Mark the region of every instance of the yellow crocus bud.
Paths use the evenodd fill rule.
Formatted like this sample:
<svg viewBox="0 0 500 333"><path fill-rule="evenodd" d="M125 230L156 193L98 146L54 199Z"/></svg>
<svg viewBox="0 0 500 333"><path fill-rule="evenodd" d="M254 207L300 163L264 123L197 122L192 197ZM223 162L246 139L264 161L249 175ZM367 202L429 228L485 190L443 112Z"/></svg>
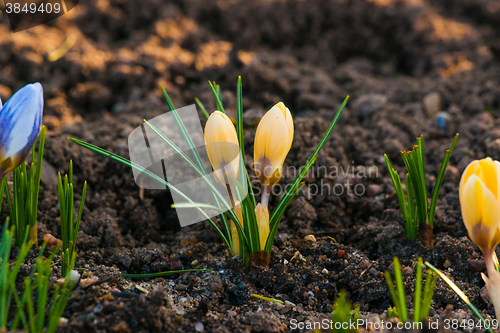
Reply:
<svg viewBox="0 0 500 333"><path fill-rule="evenodd" d="M228 116L219 111L215 111L211 115L206 123L204 136L207 153L213 168L216 181L224 185L230 184L231 177L238 180L239 166L239 157L240 151L237 134L233 124Z"/></svg>
<svg viewBox="0 0 500 333"><path fill-rule="evenodd" d="M269 212L267 206L264 205L260 203L258 203L255 209L256 218L259 232L260 247L261 251L265 249L266 242L270 231L269 220Z"/></svg>
<svg viewBox="0 0 500 333"><path fill-rule="evenodd" d="M291 147L294 134L294 128L292 116L288 108L280 101L264 115L259 124L256 131L254 148L254 164L256 176L260 182L262 189L262 202L266 207L272 187L281 179L282 173L282 165Z"/></svg>
<svg viewBox="0 0 500 333"><path fill-rule="evenodd" d="M462 176L459 187L459 194L463 220L468 232L470 238L478 247L482 252L485 258L488 276L481 274L487 286L490 296L494 305L497 318L500 318L500 274L495 268L495 249L500 241L500 163L488 157L484 159L470 163L465 170Z"/></svg>
<svg viewBox="0 0 500 333"><path fill-rule="evenodd" d="M500 241L500 202L499 197L500 183L500 163L488 157L484 159L470 163L465 170L460 181L459 193L463 220L468 231L470 239L480 248L483 253L493 251Z"/></svg>
<svg viewBox="0 0 500 333"><path fill-rule="evenodd" d="M231 251L233 255L239 255L240 250L240 246L238 233L237 228L234 222L234 220L230 225L232 241L232 246ZM237 216L242 227L245 225L243 223L242 210L241 206L238 202L233 209L236 215Z"/></svg>

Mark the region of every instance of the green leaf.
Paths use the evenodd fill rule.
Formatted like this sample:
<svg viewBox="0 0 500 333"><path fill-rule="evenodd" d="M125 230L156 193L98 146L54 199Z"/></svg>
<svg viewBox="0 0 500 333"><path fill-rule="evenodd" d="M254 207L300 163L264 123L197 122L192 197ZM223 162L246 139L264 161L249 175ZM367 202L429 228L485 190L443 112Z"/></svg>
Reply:
<svg viewBox="0 0 500 333"><path fill-rule="evenodd" d="M471 303L469 299L461 289L449 278L441 271L428 262L425 262L425 265L430 269L442 279L443 279L448 286L460 297L469 308L472 312L481 322L483 326L489 333L493 333L489 325L482 316L477 308Z"/></svg>

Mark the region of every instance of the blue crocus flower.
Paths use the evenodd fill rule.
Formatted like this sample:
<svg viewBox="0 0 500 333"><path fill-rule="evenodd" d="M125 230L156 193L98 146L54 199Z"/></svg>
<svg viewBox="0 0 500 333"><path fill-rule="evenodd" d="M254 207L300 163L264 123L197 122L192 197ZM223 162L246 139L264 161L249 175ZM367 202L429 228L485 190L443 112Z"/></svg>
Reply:
<svg viewBox="0 0 500 333"><path fill-rule="evenodd" d="M3 107L0 99L0 181L4 175L20 165L26 158L29 152L40 132L43 112L43 89L40 83L29 84L19 90L7 101Z"/></svg>

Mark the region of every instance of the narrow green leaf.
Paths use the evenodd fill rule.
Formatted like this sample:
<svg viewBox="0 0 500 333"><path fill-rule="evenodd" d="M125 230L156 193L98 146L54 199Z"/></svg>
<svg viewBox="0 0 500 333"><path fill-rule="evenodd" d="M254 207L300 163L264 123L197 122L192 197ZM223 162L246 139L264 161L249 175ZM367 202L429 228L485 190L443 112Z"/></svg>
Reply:
<svg viewBox="0 0 500 333"><path fill-rule="evenodd" d="M397 295L399 299L400 307L398 310L399 318L402 322L406 322L408 319L408 313L406 303L406 296L404 288L404 283L403 279L401 266L397 257L394 257L393 265L394 269L395 280L397 291Z"/></svg>
<svg viewBox="0 0 500 333"><path fill-rule="evenodd" d="M202 113L205 117L207 119L209 118L209 114L204 106L201 101L197 98L195 98L195 101L197 105L200 109Z"/></svg>
<svg viewBox="0 0 500 333"><path fill-rule="evenodd" d="M414 284L415 288L414 293L414 321L417 322L421 322L423 319L421 315L421 307L422 279L422 270L423 262L421 257L419 257L416 266L416 276Z"/></svg>
<svg viewBox="0 0 500 333"><path fill-rule="evenodd" d="M460 297L469 308L472 312L481 322L483 326L489 333L494 333L491 329L488 324L482 316L477 308L471 303L469 299L461 289L449 278L441 271L428 262L425 262L425 265L430 269L442 279L443 279L448 286Z"/></svg>

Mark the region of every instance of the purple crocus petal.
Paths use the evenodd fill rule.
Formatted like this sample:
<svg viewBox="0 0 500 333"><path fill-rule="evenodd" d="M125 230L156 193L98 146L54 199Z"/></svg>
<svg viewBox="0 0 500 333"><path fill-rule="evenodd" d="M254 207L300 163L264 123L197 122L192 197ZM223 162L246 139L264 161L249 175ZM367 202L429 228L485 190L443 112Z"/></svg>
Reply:
<svg viewBox="0 0 500 333"><path fill-rule="evenodd" d="M17 166L25 159L40 132L43 112L43 88L39 82L34 84L29 84L16 92L5 104L0 110L0 167L3 163L5 169L5 162L10 159L15 165L10 165L3 172L5 173Z"/></svg>

